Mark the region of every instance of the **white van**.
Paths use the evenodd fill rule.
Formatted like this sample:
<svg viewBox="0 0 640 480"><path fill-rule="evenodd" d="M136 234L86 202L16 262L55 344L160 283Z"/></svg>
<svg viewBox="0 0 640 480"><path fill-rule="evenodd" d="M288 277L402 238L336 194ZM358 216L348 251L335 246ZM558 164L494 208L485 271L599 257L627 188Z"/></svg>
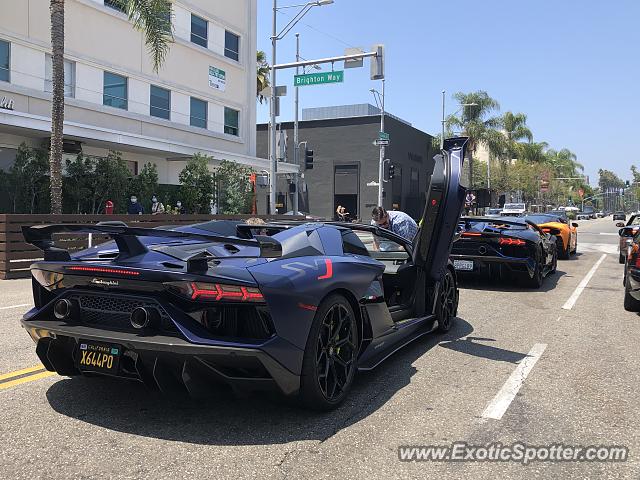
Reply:
<svg viewBox="0 0 640 480"><path fill-rule="evenodd" d="M526 212L526 205L523 203L505 203L501 213L502 216L523 216Z"/></svg>

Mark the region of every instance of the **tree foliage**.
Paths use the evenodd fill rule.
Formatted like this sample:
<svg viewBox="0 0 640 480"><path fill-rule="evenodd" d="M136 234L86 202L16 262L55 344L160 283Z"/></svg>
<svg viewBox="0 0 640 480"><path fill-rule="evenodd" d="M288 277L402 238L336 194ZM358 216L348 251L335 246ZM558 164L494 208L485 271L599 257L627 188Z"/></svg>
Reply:
<svg viewBox="0 0 640 480"><path fill-rule="evenodd" d="M181 201L187 213L210 213L210 203L214 196L214 178L209 169L209 161L213 158L206 155L198 153L189 159L186 166L179 174L179 181L181 185Z"/></svg>
<svg viewBox="0 0 640 480"><path fill-rule="evenodd" d="M47 211L49 207L48 194L50 186L48 174L49 170L48 157L48 152L42 149L29 147L23 142L18 149L14 165L6 172L2 172L0 186L8 194L10 205L8 210L13 213L42 213Z"/></svg>
<svg viewBox="0 0 640 480"><path fill-rule="evenodd" d="M151 200L153 196L158 194L158 174L157 167L154 163L150 162L145 164L144 164L138 175L132 178L129 183L128 190L128 196L135 195L143 206L145 212L151 212Z"/></svg>
<svg viewBox="0 0 640 480"><path fill-rule="evenodd" d="M266 60L266 56L264 51L257 51L257 90L256 94L259 101L261 104L264 100L264 96L260 93L270 85L270 74L269 65Z"/></svg>
<svg viewBox="0 0 640 480"><path fill-rule="evenodd" d="M231 161L223 160L220 165L216 170L216 180L217 184L219 213L224 214L246 214L251 212L252 188L250 181L251 168Z"/></svg>

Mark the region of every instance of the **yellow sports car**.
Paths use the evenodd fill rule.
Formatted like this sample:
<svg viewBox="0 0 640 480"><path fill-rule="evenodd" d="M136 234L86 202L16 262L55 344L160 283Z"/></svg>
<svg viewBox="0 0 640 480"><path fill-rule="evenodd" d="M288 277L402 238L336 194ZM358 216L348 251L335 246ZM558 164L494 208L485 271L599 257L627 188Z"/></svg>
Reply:
<svg viewBox="0 0 640 480"><path fill-rule="evenodd" d="M572 222L566 217L562 215L550 214L536 214L526 216L525 218L536 224L545 232L556 236L557 240L558 257L562 259L568 259L570 255L576 253L577 249L577 231L578 223Z"/></svg>

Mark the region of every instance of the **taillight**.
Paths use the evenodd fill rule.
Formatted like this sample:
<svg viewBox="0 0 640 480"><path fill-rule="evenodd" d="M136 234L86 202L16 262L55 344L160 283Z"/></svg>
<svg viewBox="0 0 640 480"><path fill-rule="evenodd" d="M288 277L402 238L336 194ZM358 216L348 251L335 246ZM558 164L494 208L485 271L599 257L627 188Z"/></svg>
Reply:
<svg viewBox="0 0 640 480"><path fill-rule="evenodd" d="M509 237L503 237L499 238L499 244L502 245L512 245L521 246L526 244L527 243L523 240Z"/></svg>
<svg viewBox="0 0 640 480"><path fill-rule="evenodd" d="M72 271L78 271L94 273L107 273L119 275L138 276L141 274L137 271L119 268L101 267L79 266L70 266L65 269Z"/></svg>
<svg viewBox="0 0 640 480"><path fill-rule="evenodd" d="M168 287L193 300L223 301L242 302L264 302L264 297L258 288L242 286L215 283L193 282L172 282L167 284Z"/></svg>
<svg viewBox="0 0 640 480"><path fill-rule="evenodd" d="M640 268L640 255L638 255L639 248L638 244L634 243L631 248L627 259L628 263L633 264L636 268Z"/></svg>
<svg viewBox="0 0 640 480"><path fill-rule="evenodd" d="M462 235L464 237L477 237L482 235L481 233L475 232L463 232Z"/></svg>

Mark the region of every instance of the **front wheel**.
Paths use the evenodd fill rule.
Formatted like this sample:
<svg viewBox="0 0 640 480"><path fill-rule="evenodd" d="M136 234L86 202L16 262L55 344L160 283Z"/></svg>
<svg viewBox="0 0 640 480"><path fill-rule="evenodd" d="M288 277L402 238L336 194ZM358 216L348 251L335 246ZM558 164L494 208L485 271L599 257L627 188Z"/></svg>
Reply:
<svg viewBox="0 0 640 480"><path fill-rule="evenodd" d="M302 371L300 397L302 401L307 407L318 410L329 410L338 406L346 397L352 385L355 376L358 339L356 319L351 305L344 296L337 294L332 294L323 301L316 312L307 342L304 354Z"/></svg>
<svg viewBox="0 0 640 480"><path fill-rule="evenodd" d="M436 316L438 325L437 328L438 332L445 333L452 328L457 311L458 303L458 291L454 274L447 268L441 280L438 297L436 301Z"/></svg>
<svg viewBox="0 0 640 480"><path fill-rule="evenodd" d="M624 264L625 262L625 257L621 252L619 255L619 262L620 264Z"/></svg>

